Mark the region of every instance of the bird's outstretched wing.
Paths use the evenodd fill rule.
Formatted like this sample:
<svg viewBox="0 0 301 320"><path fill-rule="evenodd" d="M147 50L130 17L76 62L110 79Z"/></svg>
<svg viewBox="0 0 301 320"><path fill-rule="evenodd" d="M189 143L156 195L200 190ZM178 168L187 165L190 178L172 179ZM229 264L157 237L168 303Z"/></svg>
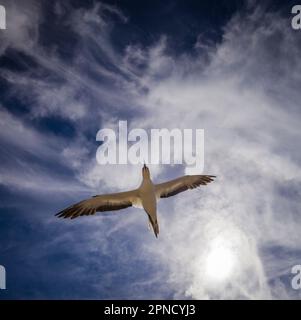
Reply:
<svg viewBox="0 0 301 320"><path fill-rule="evenodd" d="M56 216L61 217L74 219L80 216L88 215L92 215L96 213L96 212L111 211L122 209L133 206L139 200L138 193L137 189L132 191L110 194L102 195L98 195L86 200L84 200L69 207L57 213Z"/></svg>
<svg viewBox="0 0 301 320"><path fill-rule="evenodd" d="M188 175L163 183L155 185L155 189L156 197L159 198L165 198L173 196L181 192L185 191L189 189L193 189L202 185L206 185L214 180L215 176L207 175Z"/></svg>

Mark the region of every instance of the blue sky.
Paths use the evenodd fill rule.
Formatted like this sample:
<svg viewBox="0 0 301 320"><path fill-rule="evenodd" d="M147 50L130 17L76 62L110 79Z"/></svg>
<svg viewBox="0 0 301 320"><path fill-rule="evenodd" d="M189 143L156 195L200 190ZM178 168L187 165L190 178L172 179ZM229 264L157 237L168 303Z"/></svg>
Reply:
<svg viewBox="0 0 301 320"><path fill-rule="evenodd" d="M165 299L261 299L300 298L300 292L291 288L291 266L301 263L301 218L300 214L301 156L299 151L300 139L301 31L291 30L291 2L273 1L172 1L73 1L0 1L7 9L7 30L0 30L0 265L5 266L7 274L7 290L0 290L0 299ZM96 161L96 132L102 128L117 128L119 120L127 120L130 128L205 128L205 173L218 175L218 179L210 186L161 201L158 208L161 234L157 240L147 228L147 218L143 211L133 208L109 215L98 215L69 221L57 219L53 214L74 202L98 194L135 188L140 182L140 167L131 165L101 166ZM153 181L164 181L186 173L186 165L173 167L150 165ZM212 252L219 252L216 265L232 264L229 274L223 278L208 274L208 257L212 257Z"/></svg>

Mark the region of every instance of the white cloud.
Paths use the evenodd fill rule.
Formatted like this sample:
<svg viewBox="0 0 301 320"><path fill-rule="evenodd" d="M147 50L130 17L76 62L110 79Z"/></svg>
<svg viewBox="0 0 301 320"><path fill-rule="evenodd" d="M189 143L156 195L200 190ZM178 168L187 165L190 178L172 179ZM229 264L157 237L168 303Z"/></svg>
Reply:
<svg viewBox="0 0 301 320"><path fill-rule="evenodd" d="M170 283L175 286L180 294L184 291L189 296L196 298L262 298L294 296L293 290L285 282L286 289L277 290L266 280L274 277L279 280L275 271L279 262L276 256L265 265L261 254L263 247L276 245L288 250L300 248L300 213L297 196L288 196L286 204L276 190L280 186L295 188L300 182L300 157L295 153L300 136L299 123L300 111L295 108L295 102L301 99L295 82L301 83L294 64L300 51L297 36L289 27L285 19L277 14L266 14L258 9L249 15L236 15L226 27L222 43L210 52L211 60L207 66L189 56L179 58L164 78L156 78L151 71L143 77L142 83L148 85L148 94L140 101L149 115L143 125L163 127L177 126L182 127L205 128L205 173L216 174L218 179L199 195L186 194L174 200L177 204L172 214L165 216L169 210L165 207L160 210L162 241L160 247L154 246L152 254L162 252L162 259L171 267ZM212 291L203 270L206 260L204 253L212 241L216 241L212 232L205 229L208 224L217 228L221 225L218 237L223 237L235 247L235 242L240 242L236 274ZM156 65L168 60L163 49L160 54L150 57L149 65ZM282 202L281 214L275 205ZM273 273L269 273L271 265L275 268ZM236 233L239 240L231 239ZM288 260L286 267L291 266Z"/></svg>

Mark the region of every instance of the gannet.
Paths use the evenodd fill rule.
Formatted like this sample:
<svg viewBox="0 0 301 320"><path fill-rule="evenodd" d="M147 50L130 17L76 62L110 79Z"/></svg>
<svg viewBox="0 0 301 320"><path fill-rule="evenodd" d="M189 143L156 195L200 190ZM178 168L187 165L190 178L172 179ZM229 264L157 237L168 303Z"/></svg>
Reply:
<svg viewBox="0 0 301 320"><path fill-rule="evenodd" d="M93 215L97 212L112 211L127 208L132 206L144 209L147 214L149 220L149 224L152 226L155 236L158 237L159 231L159 226L157 216L157 200L173 196L189 189L193 189L211 182L216 177L211 175L186 175L173 180L158 184L153 184L150 174L149 168L144 164L142 171L142 182L139 188L130 191L110 194L98 195L75 204L57 213L55 216L74 219L80 216Z"/></svg>

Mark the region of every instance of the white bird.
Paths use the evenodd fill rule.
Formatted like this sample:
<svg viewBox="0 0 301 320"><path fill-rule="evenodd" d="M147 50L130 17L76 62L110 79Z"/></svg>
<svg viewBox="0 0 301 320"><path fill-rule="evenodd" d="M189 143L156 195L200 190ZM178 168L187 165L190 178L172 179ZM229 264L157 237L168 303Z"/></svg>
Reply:
<svg viewBox="0 0 301 320"><path fill-rule="evenodd" d="M149 168L144 164L142 171L142 182L139 188L131 191L101 195L97 195L91 198L75 204L57 213L56 216L61 217L74 219L80 216L89 215L93 215L97 212L110 211L122 209L133 206L143 208L147 214L155 235L157 237L159 233L159 226L157 216L157 200L161 198L166 198L172 196L189 189L193 189L211 182L215 176L209 175L187 175L159 184L153 184L152 180L151 180Z"/></svg>

